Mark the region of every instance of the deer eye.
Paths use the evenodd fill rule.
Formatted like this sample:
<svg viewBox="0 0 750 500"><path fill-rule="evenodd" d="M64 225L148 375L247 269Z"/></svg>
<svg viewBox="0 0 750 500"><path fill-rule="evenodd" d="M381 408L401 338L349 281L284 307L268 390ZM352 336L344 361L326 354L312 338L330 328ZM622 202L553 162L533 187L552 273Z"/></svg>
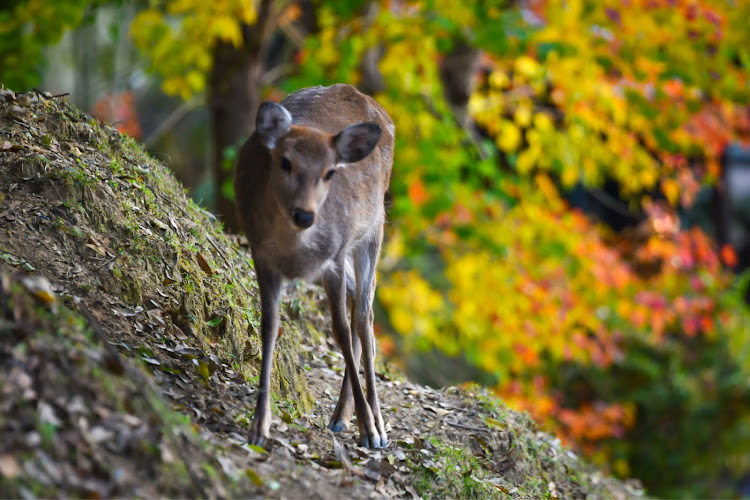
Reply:
<svg viewBox="0 0 750 500"><path fill-rule="evenodd" d="M283 157L281 161L281 169L287 172L291 172L292 168L292 167L291 163L289 159L285 157Z"/></svg>
<svg viewBox="0 0 750 500"><path fill-rule="evenodd" d="M326 181L329 181L337 171L333 170L334 169L327 171L324 176L324 180Z"/></svg>

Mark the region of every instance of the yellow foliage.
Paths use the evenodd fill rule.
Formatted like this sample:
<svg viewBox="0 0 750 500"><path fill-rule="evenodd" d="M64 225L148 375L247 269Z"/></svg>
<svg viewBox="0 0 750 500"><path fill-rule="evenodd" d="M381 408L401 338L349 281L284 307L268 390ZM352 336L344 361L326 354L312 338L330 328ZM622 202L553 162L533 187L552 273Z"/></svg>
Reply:
<svg viewBox="0 0 750 500"><path fill-rule="evenodd" d="M511 83L510 79L507 74L507 73L501 70L496 70L491 73L489 77L489 81L490 85L496 89L503 90L510 87Z"/></svg>
<svg viewBox="0 0 750 500"><path fill-rule="evenodd" d="M517 163L516 167L519 173L523 175L529 174L537 162L538 156L538 150L530 148L521 152L518 156Z"/></svg>
<svg viewBox="0 0 750 500"><path fill-rule="evenodd" d="M501 120L499 130L496 139L497 146L503 151L507 153L515 152L519 147L521 143L522 137L520 129L513 123L507 120Z"/></svg>
<svg viewBox="0 0 750 500"><path fill-rule="evenodd" d="M542 132L549 132L554 130L554 126L549 116L545 113L538 112L534 114L533 120L535 128Z"/></svg>
<svg viewBox="0 0 750 500"><path fill-rule="evenodd" d="M241 0L224 0L215 2L200 0L165 0L155 3L156 7L143 10L134 19L130 27L130 33L136 46L151 58L153 68L163 76L162 90L169 95L178 95L185 100L205 89L207 72L212 64L212 48L219 42L231 43L236 47L243 45L242 24L253 24L258 19L254 1Z"/></svg>
<svg viewBox="0 0 750 500"><path fill-rule="evenodd" d="M410 335L424 336L427 340L435 341L439 339L436 320L445 312L445 304L441 294L436 291L415 271L397 271L391 275L389 280L379 286L379 298L388 309L390 319L394 329L403 335Z"/></svg>
<svg viewBox="0 0 750 500"><path fill-rule="evenodd" d="M530 103L525 103L518 106L514 114L514 120L517 125L524 128L531 126L532 117L532 113Z"/></svg>
<svg viewBox="0 0 750 500"><path fill-rule="evenodd" d="M679 199L679 183L674 179L669 178L661 180L661 187L662 191L673 206L676 206Z"/></svg>
<svg viewBox="0 0 750 500"><path fill-rule="evenodd" d="M542 75L543 67L534 59L527 56L522 56L517 58L514 64L514 69L515 71L529 80L533 80Z"/></svg>
<svg viewBox="0 0 750 500"><path fill-rule="evenodd" d="M217 41L221 41L231 43L236 47L242 46L243 39L240 26L232 17L225 15L217 15L211 19L209 32L212 38Z"/></svg>

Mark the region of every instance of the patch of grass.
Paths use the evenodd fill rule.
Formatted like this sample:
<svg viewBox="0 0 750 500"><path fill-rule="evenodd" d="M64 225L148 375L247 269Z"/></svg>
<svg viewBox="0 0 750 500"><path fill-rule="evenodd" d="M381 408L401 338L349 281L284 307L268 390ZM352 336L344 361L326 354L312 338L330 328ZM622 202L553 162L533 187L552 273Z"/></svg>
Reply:
<svg viewBox="0 0 750 500"><path fill-rule="evenodd" d="M96 179L87 171L85 163L78 158L76 158L76 166L71 166L60 171L60 176L72 187L83 187L90 186L99 181Z"/></svg>
<svg viewBox="0 0 750 500"><path fill-rule="evenodd" d="M420 494L425 497L473 498L486 498L499 494L497 489L483 480L486 474L486 466L481 459L473 455L464 448L449 445L432 436L428 441L435 454L431 457L426 457L421 464L411 463L415 477L415 486Z"/></svg>
<svg viewBox="0 0 750 500"><path fill-rule="evenodd" d="M476 398L479 403L481 410L494 416L502 415L506 410L499 398L496 397L480 389L478 386L473 388L476 392Z"/></svg>
<svg viewBox="0 0 750 500"><path fill-rule="evenodd" d="M282 400L278 400L272 393L272 401L271 405L273 414L281 415L283 420L288 424L301 417L301 412L296 402L290 398L286 398Z"/></svg>
<svg viewBox="0 0 750 500"><path fill-rule="evenodd" d="M123 173L124 172L124 168L119 158L112 158L110 161L110 168L113 175L119 175Z"/></svg>

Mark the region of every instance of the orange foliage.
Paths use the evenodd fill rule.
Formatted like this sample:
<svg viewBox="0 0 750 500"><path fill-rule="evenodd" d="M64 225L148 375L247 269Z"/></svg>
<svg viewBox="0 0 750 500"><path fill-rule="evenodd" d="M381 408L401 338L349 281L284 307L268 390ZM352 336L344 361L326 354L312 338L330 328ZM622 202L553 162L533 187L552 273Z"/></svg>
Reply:
<svg viewBox="0 0 750 500"><path fill-rule="evenodd" d="M134 96L132 92L127 91L117 94L108 94L97 102L93 107L91 111L92 116L102 121L113 125L117 130L138 140L142 134L142 130L138 121L134 100Z"/></svg>

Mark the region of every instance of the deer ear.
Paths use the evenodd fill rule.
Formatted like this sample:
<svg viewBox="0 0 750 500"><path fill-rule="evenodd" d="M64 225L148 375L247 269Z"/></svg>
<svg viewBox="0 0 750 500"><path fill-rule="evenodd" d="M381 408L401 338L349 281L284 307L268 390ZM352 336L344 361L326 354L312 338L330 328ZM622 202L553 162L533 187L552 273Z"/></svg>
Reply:
<svg viewBox="0 0 750 500"><path fill-rule="evenodd" d="M379 140L381 135L381 128L378 124L371 122L366 122L359 124L348 126L333 138L333 144L339 156L340 161L344 163L353 163L361 160L370 154Z"/></svg>
<svg viewBox="0 0 750 500"><path fill-rule="evenodd" d="M291 127L292 121L292 117L289 111L279 104L271 101L265 101L260 106L258 110L256 122L256 132L267 147L270 149L274 148L277 140L287 134Z"/></svg>

